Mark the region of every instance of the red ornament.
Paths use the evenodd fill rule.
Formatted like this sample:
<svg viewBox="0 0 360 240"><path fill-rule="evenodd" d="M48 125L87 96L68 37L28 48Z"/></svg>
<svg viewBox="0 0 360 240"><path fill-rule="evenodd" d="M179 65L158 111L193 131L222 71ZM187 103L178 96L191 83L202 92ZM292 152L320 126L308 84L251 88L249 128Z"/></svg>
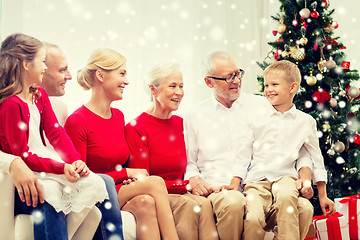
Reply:
<svg viewBox="0 0 360 240"><path fill-rule="evenodd" d="M331 25L335 28L333 29L337 29L338 27L339 26L337 21L332 21Z"/></svg>
<svg viewBox="0 0 360 240"><path fill-rule="evenodd" d="M275 30L272 31L272 32L275 37L277 35L277 31Z"/></svg>
<svg viewBox="0 0 360 240"><path fill-rule="evenodd" d="M360 146L360 134L357 134L353 136L354 142L356 145Z"/></svg>
<svg viewBox="0 0 360 240"><path fill-rule="evenodd" d="M304 29L307 30L307 25L305 20L304 17L299 18L301 19L301 25L306 28Z"/></svg>
<svg viewBox="0 0 360 240"><path fill-rule="evenodd" d="M312 18L318 18L319 17L319 13L316 11L312 11L314 12L310 12L312 13L310 14Z"/></svg>
<svg viewBox="0 0 360 240"><path fill-rule="evenodd" d="M346 61L342 61L342 69L349 69L350 67L350 62Z"/></svg>
<svg viewBox="0 0 360 240"><path fill-rule="evenodd" d="M325 7L328 6L328 1L326 0L322 0L322 4L323 3Z"/></svg>
<svg viewBox="0 0 360 240"><path fill-rule="evenodd" d="M284 42L284 39L280 37L277 41L280 43Z"/></svg>
<svg viewBox="0 0 360 240"><path fill-rule="evenodd" d="M319 103L323 104L331 98L330 94L323 90L324 89L319 89L318 91L314 92L314 95L313 93L312 97L317 103Z"/></svg>
<svg viewBox="0 0 360 240"><path fill-rule="evenodd" d="M292 22L292 25L296 27L298 24L298 22L295 18Z"/></svg>
<svg viewBox="0 0 360 240"><path fill-rule="evenodd" d="M318 48L318 44L316 42L314 45L314 50L316 51Z"/></svg>

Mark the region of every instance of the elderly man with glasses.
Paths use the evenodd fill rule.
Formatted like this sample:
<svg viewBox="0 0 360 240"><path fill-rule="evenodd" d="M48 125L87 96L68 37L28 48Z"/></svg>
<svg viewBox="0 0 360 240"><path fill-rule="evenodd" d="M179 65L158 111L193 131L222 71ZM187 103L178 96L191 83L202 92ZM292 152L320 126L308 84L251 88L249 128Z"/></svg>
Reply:
<svg viewBox="0 0 360 240"><path fill-rule="evenodd" d="M241 143L239 139L241 128L241 124L248 115L253 114L267 101L264 97L248 94L240 91L244 70L238 68L233 58L226 52L217 51L212 53L203 61L204 79L207 86L214 92L212 97L196 105L184 116L184 131L188 162L184 179L189 179L189 191L193 194L206 197L211 201L220 239L241 239L243 231L243 220L246 213L246 199L237 187L242 180L241 176L235 178L233 172L236 151ZM307 232L310 223L301 220L311 218L313 211L312 204L302 197L298 207L300 214L300 228ZM268 218L266 229L272 228L276 223L276 210ZM312 197L313 191L307 193L307 197ZM310 169L303 176L308 176Z"/></svg>

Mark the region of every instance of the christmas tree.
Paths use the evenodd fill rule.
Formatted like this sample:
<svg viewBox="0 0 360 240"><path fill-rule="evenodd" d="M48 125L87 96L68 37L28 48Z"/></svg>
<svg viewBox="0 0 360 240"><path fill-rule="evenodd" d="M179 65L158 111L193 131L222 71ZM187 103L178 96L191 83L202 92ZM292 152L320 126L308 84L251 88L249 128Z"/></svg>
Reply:
<svg viewBox="0 0 360 240"><path fill-rule="evenodd" d="M327 191L329 199L356 194L360 192L360 174L359 170L360 158L360 137L359 133L360 103L360 89L354 86L353 82L359 79L358 71L350 69L350 62L346 61L345 51L346 47L340 42L339 37L334 36L339 24L331 17L335 9L330 10L329 2L325 0L281 0L280 13L272 17L278 24L273 34L278 40L267 43L273 48L263 62L258 64L263 70L274 61L286 59L297 64L302 74L302 81L299 91L295 97L294 102L297 108L312 115L317 122L319 141L328 175ZM316 194L312 200L315 207L315 214L321 214ZM263 87L263 77L258 77L259 84Z"/></svg>

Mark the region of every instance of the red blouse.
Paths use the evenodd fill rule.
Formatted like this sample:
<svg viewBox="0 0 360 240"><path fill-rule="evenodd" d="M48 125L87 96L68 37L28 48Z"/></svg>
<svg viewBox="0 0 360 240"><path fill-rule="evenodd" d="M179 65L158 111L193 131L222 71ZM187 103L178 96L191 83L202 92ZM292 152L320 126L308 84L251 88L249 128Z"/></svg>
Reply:
<svg viewBox="0 0 360 240"><path fill-rule="evenodd" d="M0 106L0 143L2 151L21 157L32 171L46 172L58 174L64 174L64 164L52 159L39 157L34 153L30 152L28 146L30 113L28 105L16 95L13 95L2 102ZM44 137L43 132L51 144L65 162L70 163L80 159L80 156L63 128L59 124L51 106L47 93L42 88L38 88L39 92L35 96L35 103L40 113L40 129L39 129L44 146L45 144Z"/></svg>
<svg viewBox="0 0 360 240"><path fill-rule="evenodd" d="M125 138L124 127L125 125L123 113L119 110L111 107L112 115L110 119L105 119L94 113L84 106L82 106L69 116L64 126L67 132L81 156L81 158L94 173L104 173L114 178L116 184L121 184L123 180L128 179L128 176L126 170L123 166L127 161L129 156L129 149Z"/></svg>
<svg viewBox="0 0 360 240"><path fill-rule="evenodd" d="M173 116L169 119L160 119L146 113L143 113L125 126L125 131L131 154L128 166L130 168L142 168L147 170L150 175L156 175L162 177L165 181L169 193L176 193L181 194L187 192L186 187L188 180L184 181L183 177L187 162L183 131L183 119L177 116Z"/></svg>

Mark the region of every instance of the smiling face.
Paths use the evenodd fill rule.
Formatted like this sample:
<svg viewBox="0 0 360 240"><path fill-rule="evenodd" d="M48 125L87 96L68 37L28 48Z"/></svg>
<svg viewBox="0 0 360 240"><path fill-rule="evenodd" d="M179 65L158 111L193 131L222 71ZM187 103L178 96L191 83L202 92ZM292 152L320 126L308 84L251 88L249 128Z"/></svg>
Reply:
<svg viewBox="0 0 360 240"><path fill-rule="evenodd" d="M68 63L64 54L60 48L56 47L47 47L46 64L48 68L44 75L42 86L50 96L63 96L65 93L65 85L67 81L72 79L71 74L68 69Z"/></svg>
<svg viewBox="0 0 360 240"><path fill-rule="evenodd" d="M160 84L157 88L151 85L151 91L155 102L160 106L162 111L165 112L170 112L174 111L178 109L182 99L184 95L183 84L182 74L178 72L174 72L162 80Z"/></svg>
<svg viewBox="0 0 360 240"><path fill-rule="evenodd" d="M230 108L235 100L239 97L240 93L241 83L241 79L236 77L232 83L227 83L226 81L218 80L206 77L205 81L208 87L212 88L215 96L218 101L226 107ZM210 76L221 78L225 78L231 76L235 73L239 71L237 66L233 58L229 57L225 58L218 58L214 59L215 71Z"/></svg>
<svg viewBox="0 0 360 240"><path fill-rule="evenodd" d="M127 68L125 63L118 68L114 70L108 71L101 71L101 73L103 80L102 86L104 91L106 92L106 96L111 99L110 100L110 101L121 100L123 97L123 93L125 86L129 84L128 80L127 79Z"/></svg>
<svg viewBox="0 0 360 240"><path fill-rule="evenodd" d="M35 57L32 61L25 63L26 67L27 75L27 81L35 87L40 86L42 82L43 76L47 68L46 64L45 66L45 62L46 54L45 47L41 47L43 48L40 48Z"/></svg>
<svg viewBox="0 0 360 240"><path fill-rule="evenodd" d="M285 79L284 75L272 73L269 73L264 76L264 92L266 97L270 103L279 112L283 113L289 110L293 105L292 101L299 85L295 82L291 82Z"/></svg>

